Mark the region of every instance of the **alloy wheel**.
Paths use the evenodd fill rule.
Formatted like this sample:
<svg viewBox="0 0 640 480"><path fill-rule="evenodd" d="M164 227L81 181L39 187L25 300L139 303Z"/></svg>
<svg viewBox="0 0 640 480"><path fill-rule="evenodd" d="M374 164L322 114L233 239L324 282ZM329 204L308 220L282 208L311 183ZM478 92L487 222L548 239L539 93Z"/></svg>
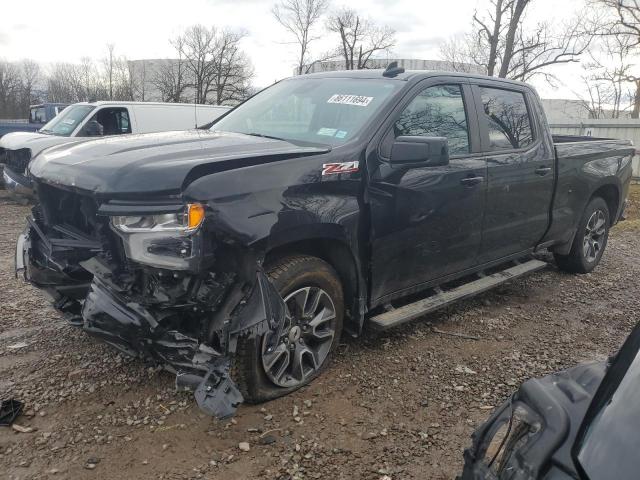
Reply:
<svg viewBox="0 0 640 480"><path fill-rule="evenodd" d="M331 349L335 333L336 312L333 300L322 288L309 286L295 290L283 299L290 313L283 326L264 335L262 342L262 364L267 377L275 384L282 387L297 387L306 382L324 363Z"/></svg>
<svg viewBox="0 0 640 480"><path fill-rule="evenodd" d="M586 261L591 263L595 261L601 252L606 233L606 216L602 210L596 210L589 219L586 225L583 243L583 254Z"/></svg>

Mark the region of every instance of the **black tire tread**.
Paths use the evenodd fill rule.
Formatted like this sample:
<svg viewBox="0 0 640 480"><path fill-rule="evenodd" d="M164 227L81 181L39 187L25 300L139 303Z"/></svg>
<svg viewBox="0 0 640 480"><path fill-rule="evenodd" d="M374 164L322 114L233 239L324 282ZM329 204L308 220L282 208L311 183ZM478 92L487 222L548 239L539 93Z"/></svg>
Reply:
<svg viewBox="0 0 640 480"><path fill-rule="evenodd" d="M599 263L606 248L611 219L611 215L607 203L603 198L596 196L590 200L586 207L580 220L579 227L574 238L569 254L565 255L554 253L554 258L559 269L569 273L580 274L590 273ZM603 209L606 213L608 223L606 237L602 252L593 264L587 264L584 259L582 251L582 232L591 214L596 207Z"/></svg>
<svg viewBox="0 0 640 480"><path fill-rule="evenodd" d="M278 394L273 391L268 391L253 383L254 374L253 369L256 360L256 349L255 338L239 338L231 372L232 377L243 396L246 403L253 404L270 400L291 392L299 388L284 389L279 387ZM319 262L324 269L339 282L337 274L331 266L320 258L308 255L295 254L277 258L270 265L265 265L265 273L276 285L281 278L287 276L292 269L311 262ZM318 370L318 374L322 372L330 362L329 357L324 365ZM336 332L338 337L340 332Z"/></svg>

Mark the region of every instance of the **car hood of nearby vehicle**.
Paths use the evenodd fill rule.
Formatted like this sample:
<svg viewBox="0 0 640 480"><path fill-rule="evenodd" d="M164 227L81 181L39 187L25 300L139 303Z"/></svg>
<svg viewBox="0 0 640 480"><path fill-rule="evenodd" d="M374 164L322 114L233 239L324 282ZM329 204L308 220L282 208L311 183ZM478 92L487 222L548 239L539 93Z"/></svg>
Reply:
<svg viewBox="0 0 640 480"><path fill-rule="evenodd" d="M47 148L54 146L86 140L86 138L82 139L78 139L60 136L48 135L36 132L14 132L4 135L0 140L0 147L10 150L14 150L27 148L31 150L31 156L34 157Z"/></svg>
<svg viewBox="0 0 640 480"><path fill-rule="evenodd" d="M195 168L206 166L206 173L231 169L299 156L325 153L330 149L314 146L301 146L285 141L234 133L191 130L104 138L76 144L53 147L34 159L28 168L32 177L43 182L108 195L151 193L177 194L181 192L189 175Z"/></svg>

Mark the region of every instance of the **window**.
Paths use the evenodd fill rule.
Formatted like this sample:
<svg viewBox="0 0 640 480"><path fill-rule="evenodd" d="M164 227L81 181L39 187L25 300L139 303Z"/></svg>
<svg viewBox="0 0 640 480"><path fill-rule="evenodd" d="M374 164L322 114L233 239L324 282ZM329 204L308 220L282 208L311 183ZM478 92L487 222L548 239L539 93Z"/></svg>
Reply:
<svg viewBox="0 0 640 480"><path fill-rule="evenodd" d="M107 136L131 133L131 129L128 112L126 108L103 108L98 111L87 123L83 128L79 136Z"/></svg>
<svg viewBox="0 0 640 480"><path fill-rule="evenodd" d="M495 88L480 87L482 105L488 128L490 150L508 150L526 147L533 142L533 135L527 107L523 93Z"/></svg>
<svg viewBox="0 0 640 480"><path fill-rule="evenodd" d="M394 131L395 137L402 136L415 136L444 137L448 138L449 151L451 155L458 155L470 152L470 147L468 126L461 86L457 85L440 85L427 88L411 101L394 124Z"/></svg>
<svg viewBox="0 0 640 480"><path fill-rule="evenodd" d="M30 123L42 123L42 124L46 123L46 111L45 107L36 107L30 109Z"/></svg>

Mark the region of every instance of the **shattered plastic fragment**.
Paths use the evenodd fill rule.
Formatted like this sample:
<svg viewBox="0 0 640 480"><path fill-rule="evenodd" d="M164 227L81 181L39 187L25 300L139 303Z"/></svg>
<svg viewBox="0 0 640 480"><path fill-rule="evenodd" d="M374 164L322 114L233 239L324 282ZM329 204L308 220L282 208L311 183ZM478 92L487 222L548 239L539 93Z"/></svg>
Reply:
<svg viewBox="0 0 640 480"><path fill-rule="evenodd" d="M0 426L10 426L14 421L22 412L24 407L23 403L17 400L13 399L9 399L7 400L3 400L0 406Z"/></svg>

